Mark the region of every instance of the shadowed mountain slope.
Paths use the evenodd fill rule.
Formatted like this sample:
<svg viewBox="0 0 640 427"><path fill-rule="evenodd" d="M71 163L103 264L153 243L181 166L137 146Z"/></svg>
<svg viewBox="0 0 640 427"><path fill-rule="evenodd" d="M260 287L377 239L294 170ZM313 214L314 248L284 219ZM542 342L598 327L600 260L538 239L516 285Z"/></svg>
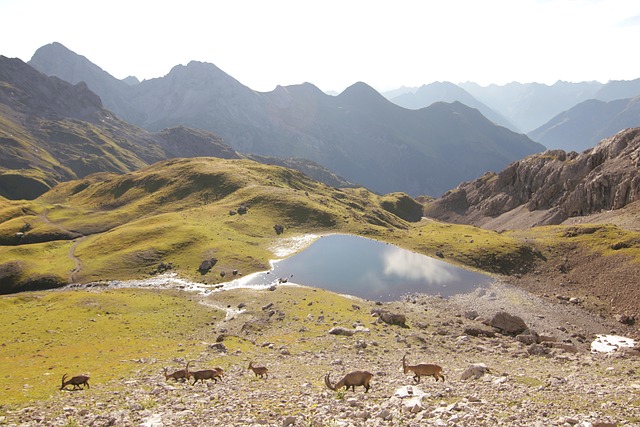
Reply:
<svg viewBox="0 0 640 427"><path fill-rule="evenodd" d="M520 131L503 116L476 99L464 89L450 82L435 82L430 84L422 86L415 91L407 92L389 99L394 103L405 108L412 109L418 109L427 107L436 102L453 102L458 101L469 107L479 110L485 117L498 125L503 126L516 132Z"/></svg>
<svg viewBox="0 0 640 427"><path fill-rule="evenodd" d="M38 70L56 70L55 74L44 73L48 75L53 75L61 79L74 84L84 81L92 91L99 95L104 106L118 115L122 119L130 123L135 123L135 111L128 100L127 93L131 85L125 81L117 79L106 72L83 56L75 54L60 43L55 42L44 46L37 50L28 64Z"/></svg>

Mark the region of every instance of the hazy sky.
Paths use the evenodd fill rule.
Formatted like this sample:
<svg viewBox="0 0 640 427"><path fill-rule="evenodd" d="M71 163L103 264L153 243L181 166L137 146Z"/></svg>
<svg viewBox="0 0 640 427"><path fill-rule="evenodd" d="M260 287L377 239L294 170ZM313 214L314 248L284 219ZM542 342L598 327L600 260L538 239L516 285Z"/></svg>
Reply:
<svg viewBox="0 0 640 427"><path fill-rule="evenodd" d="M56 41L88 59L119 79L132 74L142 80L167 75L173 66L195 60L212 63L253 90L270 91L276 86L311 82L324 91L334 90L338 92L361 80L382 92L403 86L419 86L435 81L474 81L481 84L503 84L514 81L552 84L558 80L585 81L632 80L640 77L640 56L637 51L640 38L640 1L636 0L337 0L182 0L178 1L160 0L0 0L0 55L28 60L39 47Z"/></svg>

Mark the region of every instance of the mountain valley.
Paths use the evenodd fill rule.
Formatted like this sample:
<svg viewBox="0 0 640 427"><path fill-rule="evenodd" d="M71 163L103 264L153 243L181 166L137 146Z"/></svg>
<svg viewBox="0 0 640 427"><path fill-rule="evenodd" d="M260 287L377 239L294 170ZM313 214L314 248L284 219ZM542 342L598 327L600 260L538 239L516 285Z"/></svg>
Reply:
<svg viewBox="0 0 640 427"><path fill-rule="evenodd" d="M174 67L163 79L121 81L57 42L39 49L29 63L0 56L0 324L4 326L0 347L0 425L14 427L130 426L147 427L209 425L252 426L522 426L603 427L640 425L640 155L640 126L616 129L580 152L546 148L524 135L495 124L499 119L525 129L553 111L542 108L558 94L547 87L517 86L517 93L537 92L530 109L504 114L488 100L503 88L461 85L477 103L473 108L453 99L411 110L392 103L365 83L356 83L337 96L326 95L311 83L277 88L269 93L254 92L213 65L195 61ZM495 278L491 285L447 298L437 294L411 294L392 302L372 301L313 287L287 276L257 289L231 285L232 281L270 268L271 261L305 249L300 243L330 234L353 234L393 245ZM638 81L558 86L584 108L597 93L613 111L607 121L596 107L593 132L623 123L615 107ZM330 390L329 385L356 369L372 373L371 389ZM192 372L221 367L222 377L201 381L172 379L169 373L183 369ZM423 376L419 383L404 363L426 363L441 366L444 380ZM549 133L580 134L571 108ZM445 83L404 98L407 103L434 92L461 93ZM64 376L88 375L90 385L64 388ZM623 339L603 352L592 346L610 338ZM267 367L268 376L258 377L249 365ZM635 100L629 100L630 117L635 114Z"/></svg>

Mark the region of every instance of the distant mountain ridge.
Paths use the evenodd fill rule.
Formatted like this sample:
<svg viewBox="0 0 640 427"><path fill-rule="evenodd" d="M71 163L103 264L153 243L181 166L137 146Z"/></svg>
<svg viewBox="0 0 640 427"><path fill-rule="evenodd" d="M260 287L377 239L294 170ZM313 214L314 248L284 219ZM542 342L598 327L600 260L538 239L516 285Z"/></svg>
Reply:
<svg viewBox="0 0 640 427"><path fill-rule="evenodd" d="M84 80L100 97L107 84L94 84L90 81L104 79L118 88L110 93L115 99L104 101L106 106L128 121L153 131L181 125L213 131L237 151L262 156L306 158L323 166L350 181L381 193L403 191L413 195L439 195L463 181L475 178L488 170L499 170L512 161L545 148L526 137L495 125L475 110L460 104L443 104L416 111L406 110L388 101L372 88L363 83L357 83L337 96L327 95L311 84L275 88L273 92L261 93L251 90L213 65L194 61L185 66L176 66L165 77L149 80L130 86L86 64L83 69L88 75L84 77L75 69L71 76L65 63L79 63L74 52L52 45L39 48L30 62L47 75ZM45 59L63 53L60 62Z"/></svg>
<svg viewBox="0 0 640 427"><path fill-rule="evenodd" d="M510 165L499 173L488 173L475 181L464 183L441 198L427 204L425 214L445 221L469 224L495 229L516 228L525 228L536 225L559 224L573 217L590 215L604 211L621 209L640 200L640 128L631 128L605 139L592 149L580 154L575 152L567 153L562 150L551 150L529 156Z"/></svg>
<svg viewBox="0 0 640 427"><path fill-rule="evenodd" d="M568 109L581 102L591 99L603 85L597 82L586 82L574 83L559 81L552 85L548 85L537 83L522 83L514 82L503 85L491 85L484 87L474 83L464 83L460 85L477 99L502 114L521 130L526 133L544 124L563 111Z"/></svg>
<svg viewBox="0 0 640 427"><path fill-rule="evenodd" d="M436 102L453 102L458 101L472 108L477 109L487 118L497 124L520 133L521 131L506 118L500 114L479 101L464 89L459 86L449 82L435 82L421 87L414 91L409 91L393 97L389 98L393 103L409 109L418 109L427 107Z"/></svg>
<svg viewBox="0 0 640 427"><path fill-rule="evenodd" d="M629 81L610 81L604 84L597 82L567 82L559 81L552 85L536 83L522 83L514 82L503 85L480 86L479 84L470 82L455 84L448 82L434 83L417 88L403 88L383 93L388 99L408 108L423 108L437 101L449 101L455 99L479 110L488 118L497 123L515 130L521 130L537 142L546 145L545 141L536 139L536 130L552 126L552 122L557 122L559 117L580 104L593 100L607 102L624 99L631 99L640 95L640 78ZM587 135L591 145L582 141L581 145L591 147L602 138L617 132L627 126L623 126L605 135ZM568 141L565 146L559 140L554 147L570 150L575 141ZM501 119L492 115L487 109L502 117ZM588 134L583 131L582 136Z"/></svg>
<svg viewBox="0 0 640 427"><path fill-rule="evenodd" d="M551 119L548 123L528 133L530 137L551 149L563 149L567 151L576 151L581 152L594 146L601 140L616 133L622 129L640 126L640 96L630 99L618 99L607 102L594 99L583 102Z"/></svg>

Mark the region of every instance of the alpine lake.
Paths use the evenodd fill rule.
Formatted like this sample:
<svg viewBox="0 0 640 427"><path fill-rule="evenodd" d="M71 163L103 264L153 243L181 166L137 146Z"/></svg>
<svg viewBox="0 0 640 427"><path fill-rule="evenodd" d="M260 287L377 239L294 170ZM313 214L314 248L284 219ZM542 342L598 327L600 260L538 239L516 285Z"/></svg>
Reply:
<svg viewBox="0 0 640 427"><path fill-rule="evenodd" d="M288 257L272 262L272 270L256 273L229 282L224 285L225 289L236 287L249 287L260 288L272 286L277 283L292 283L320 288L343 294L351 295L374 301L389 301L400 300L403 296L418 293L447 297L456 294L471 292L478 288L486 286L494 281L493 277L454 266L444 261L406 250L390 244L358 236L341 234L333 234L320 237L303 250Z"/></svg>

